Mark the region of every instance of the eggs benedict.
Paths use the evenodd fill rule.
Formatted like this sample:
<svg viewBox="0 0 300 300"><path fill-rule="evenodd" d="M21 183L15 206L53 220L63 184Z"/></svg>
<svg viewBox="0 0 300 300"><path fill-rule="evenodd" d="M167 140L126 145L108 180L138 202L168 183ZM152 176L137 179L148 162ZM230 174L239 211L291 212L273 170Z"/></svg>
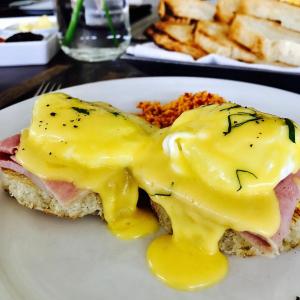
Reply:
<svg viewBox="0 0 300 300"><path fill-rule="evenodd" d="M227 273L228 263L223 253L238 253L239 246L233 239L234 235L256 253L273 255L279 253L295 233L296 229L291 220L296 213L300 192L297 184L300 166L300 138L298 126L293 121L268 114L232 103L205 106L185 112L169 127L161 129L152 126L138 117L121 111L105 103L90 103L81 101L64 94L49 94L39 98L34 107L31 125L19 135L4 140L0 145L0 165L4 174L4 187L22 203L26 195L19 196L10 180L18 181L15 174L20 174L40 189L44 190L64 208L81 206L86 197L93 197L93 208L88 213L97 213L103 217L114 234L125 239L136 238L154 232L158 225L152 214L137 208L138 187L147 192L163 226L173 234L156 238L148 248L147 259L152 272L170 286L185 290L192 290L207 287L221 280ZM293 240L293 246L300 241L300 237Z"/></svg>

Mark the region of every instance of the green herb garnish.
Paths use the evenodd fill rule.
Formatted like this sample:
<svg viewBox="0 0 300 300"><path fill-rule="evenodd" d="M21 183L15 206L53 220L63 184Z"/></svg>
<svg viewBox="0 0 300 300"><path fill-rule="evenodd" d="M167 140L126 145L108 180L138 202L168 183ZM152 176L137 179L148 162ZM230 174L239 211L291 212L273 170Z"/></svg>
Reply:
<svg viewBox="0 0 300 300"><path fill-rule="evenodd" d="M116 31L113 25L113 23L109 8L107 2L107 0L103 0L103 9L105 13L106 19L107 17L108 24L110 31L113 36L113 41L116 48L117 46L118 48L119 44L116 37Z"/></svg>
<svg viewBox="0 0 300 300"><path fill-rule="evenodd" d="M173 194L171 193L156 193L150 196L160 196L169 197Z"/></svg>
<svg viewBox="0 0 300 300"><path fill-rule="evenodd" d="M226 132L223 132L223 133L225 136L231 132L233 130L231 129L237 128L249 122L256 122L263 119L263 118L259 116L255 113L249 113L239 112L241 113L232 114L228 116L228 128ZM235 122L233 125L232 122L231 117L235 116L239 116L241 115L246 115L250 117L252 117L251 118L241 122Z"/></svg>
<svg viewBox="0 0 300 300"><path fill-rule="evenodd" d="M241 106L242 105L237 105L239 104L235 105L231 107L225 108L219 111L230 111L231 109L240 108Z"/></svg>
<svg viewBox="0 0 300 300"><path fill-rule="evenodd" d="M68 46L72 43L79 20L81 10L82 10L84 0L77 0L71 16L71 19L62 42L63 45ZM119 46L119 42L117 40L116 36L116 31L114 27L112 19L109 8L107 4L107 0L103 0L103 9L108 22L108 26L113 36L114 45L117 47Z"/></svg>
<svg viewBox="0 0 300 300"><path fill-rule="evenodd" d="M90 114L89 110L77 107L72 107L72 109L79 113L83 114L88 115Z"/></svg>
<svg viewBox="0 0 300 300"><path fill-rule="evenodd" d="M121 112L113 111L109 111L110 113L116 117L123 117L124 120L127 120L126 116L124 116Z"/></svg>
<svg viewBox="0 0 300 300"><path fill-rule="evenodd" d="M68 46L70 45L73 40L78 23L80 15L83 5L83 0L77 0L76 3L75 7L72 13L71 20L69 24L63 40L63 45Z"/></svg>
<svg viewBox="0 0 300 300"><path fill-rule="evenodd" d="M236 172L237 180L238 178L239 188L236 190L239 191L243 188L242 187L240 178L239 173L247 173L251 175L257 179L257 176L253 173L249 171L245 170L237 169Z"/></svg>
<svg viewBox="0 0 300 300"><path fill-rule="evenodd" d="M172 192L166 193L162 193L164 192L160 193L156 193L151 195L152 196L159 196L168 197L172 196ZM176 183L172 181L170 185L171 188L173 188L175 184Z"/></svg>
<svg viewBox="0 0 300 300"><path fill-rule="evenodd" d="M288 127L289 133L289 139L294 143L296 143L295 131L295 127L296 127L294 123L290 119L286 118L284 118L285 122Z"/></svg>

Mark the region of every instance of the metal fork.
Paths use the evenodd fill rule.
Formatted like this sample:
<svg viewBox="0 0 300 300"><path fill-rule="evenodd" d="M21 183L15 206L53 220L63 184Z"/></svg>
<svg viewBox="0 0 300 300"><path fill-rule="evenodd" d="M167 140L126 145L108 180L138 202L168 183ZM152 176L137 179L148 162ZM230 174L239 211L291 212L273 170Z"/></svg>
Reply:
<svg viewBox="0 0 300 300"><path fill-rule="evenodd" d="M61 88L62 86L62 84L58 83L51 83L50 81L48 82L43 82L39 88L38 89L34 96L36 97L37 96L52 92L57 90Z"/></svg>

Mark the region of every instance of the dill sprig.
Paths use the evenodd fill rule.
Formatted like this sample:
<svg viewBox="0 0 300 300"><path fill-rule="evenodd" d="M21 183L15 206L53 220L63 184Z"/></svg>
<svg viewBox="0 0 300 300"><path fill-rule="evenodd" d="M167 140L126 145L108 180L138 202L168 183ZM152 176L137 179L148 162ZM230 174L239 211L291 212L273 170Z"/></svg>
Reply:
<svg viewBox="0 0 300 300"><path fill-rule="evenodd" d="M237 180L238 178L239 188L236 190L239 191L242 189L242 186L240 178L239 173L246 173L251 175L257 179L257 176L253 173L249 171L245 170L237 169L236 172Z"/></svg>
<svg viewBox="0 0 300 300"><path fill-rule="evenodd" d="M231 114L228 117L228 128L226 132L223 132L223 133L225 136L229 134L232 130L232 129L237 128L249 122L252 122L262 120L263 118L255 113L249 113L239 112L241 113ZM235 116L239 116L242 115L249 116L250 118L244 121L233 124L232 123L231 117Z"/></svg>
<svg viewBox="0 0 300 300"><path fill-rule="evenodd" d="M287 126L288 126L289 134L289 139L294 143L296 143L295 130L295 124L290 119L286 118L284 119Z"/></svg>

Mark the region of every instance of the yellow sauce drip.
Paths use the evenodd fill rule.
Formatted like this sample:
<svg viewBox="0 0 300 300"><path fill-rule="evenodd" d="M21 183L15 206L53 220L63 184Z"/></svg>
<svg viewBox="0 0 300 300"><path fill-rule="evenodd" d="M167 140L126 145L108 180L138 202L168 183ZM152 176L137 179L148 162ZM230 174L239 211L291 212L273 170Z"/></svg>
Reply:
<svg viewBox="0 0 300 300"><path fill-rule="evenodd" d="M149 247L147 255L148 262L153 273L170 286L178 289L189 290L204 288L217 282L223 278L227 272L227 260L225 256L219 252L218 243L226 228L216 223L210 221L203 216L201 218L197 213L187 210L192 208L186 204L176 205L178 200L171 195L166 202L165 196L155 196L152 199L166 210L172 222L173 236L165 236L155 239Z"/></svg>
<svg viewBox="0 0 300 300"><path fill-rule="evenodd" d="M109 228L113 234L120 238L125 240L139 238L156 231L158 229L158 225L157 220L154 215L147 211L138 208L135 212L128 216L123 217L109 224Z"/></svg>
<svg viewBox="0 0 300 300"><path fill-rule="evenodd" d="M211 255L204 251L195 248L193 244L185 243L176 243L171 235L164 235L154 240L150 245L147 252L148 261L150 268L154 274L171 287L184 290L192 290L205 288L219 281L224 278L227 272L227 260L225 256L219 252Z"/></svg>
<svg viewBox="0 0 300 300"><path fill-rule="evenodd" d="M230 228L239 231L248 231L270 238L278 229L280 222L279 205L273 188L286 176L297 171L300 167L300 139L298 127L295 127L295 144L292 140L294 136L285 119L262 113L230 103L203 107L182 114L171 127L161 130L154 128L139 118L122 112L107 104L101 103L88 103L69 98L63 94L51 94L40 97L35 106L31 126L22 133L21 142L16 159L27 169L41 178L73 182L77 187L90 190L100 194L104 210L104 216L111 231L117 236L123 239L136 238L155 231L158 223L150 213L137 208L138 194L138 187L144 189L150 196L152 201L166 212L172 223L173 235L161 237L153 241L148 250L147 256L150 267L155 274L170 286L180 289L189 290L206 287L221 280L227 272L227 259L219 252L218 243L225 231Z"/></svg>

